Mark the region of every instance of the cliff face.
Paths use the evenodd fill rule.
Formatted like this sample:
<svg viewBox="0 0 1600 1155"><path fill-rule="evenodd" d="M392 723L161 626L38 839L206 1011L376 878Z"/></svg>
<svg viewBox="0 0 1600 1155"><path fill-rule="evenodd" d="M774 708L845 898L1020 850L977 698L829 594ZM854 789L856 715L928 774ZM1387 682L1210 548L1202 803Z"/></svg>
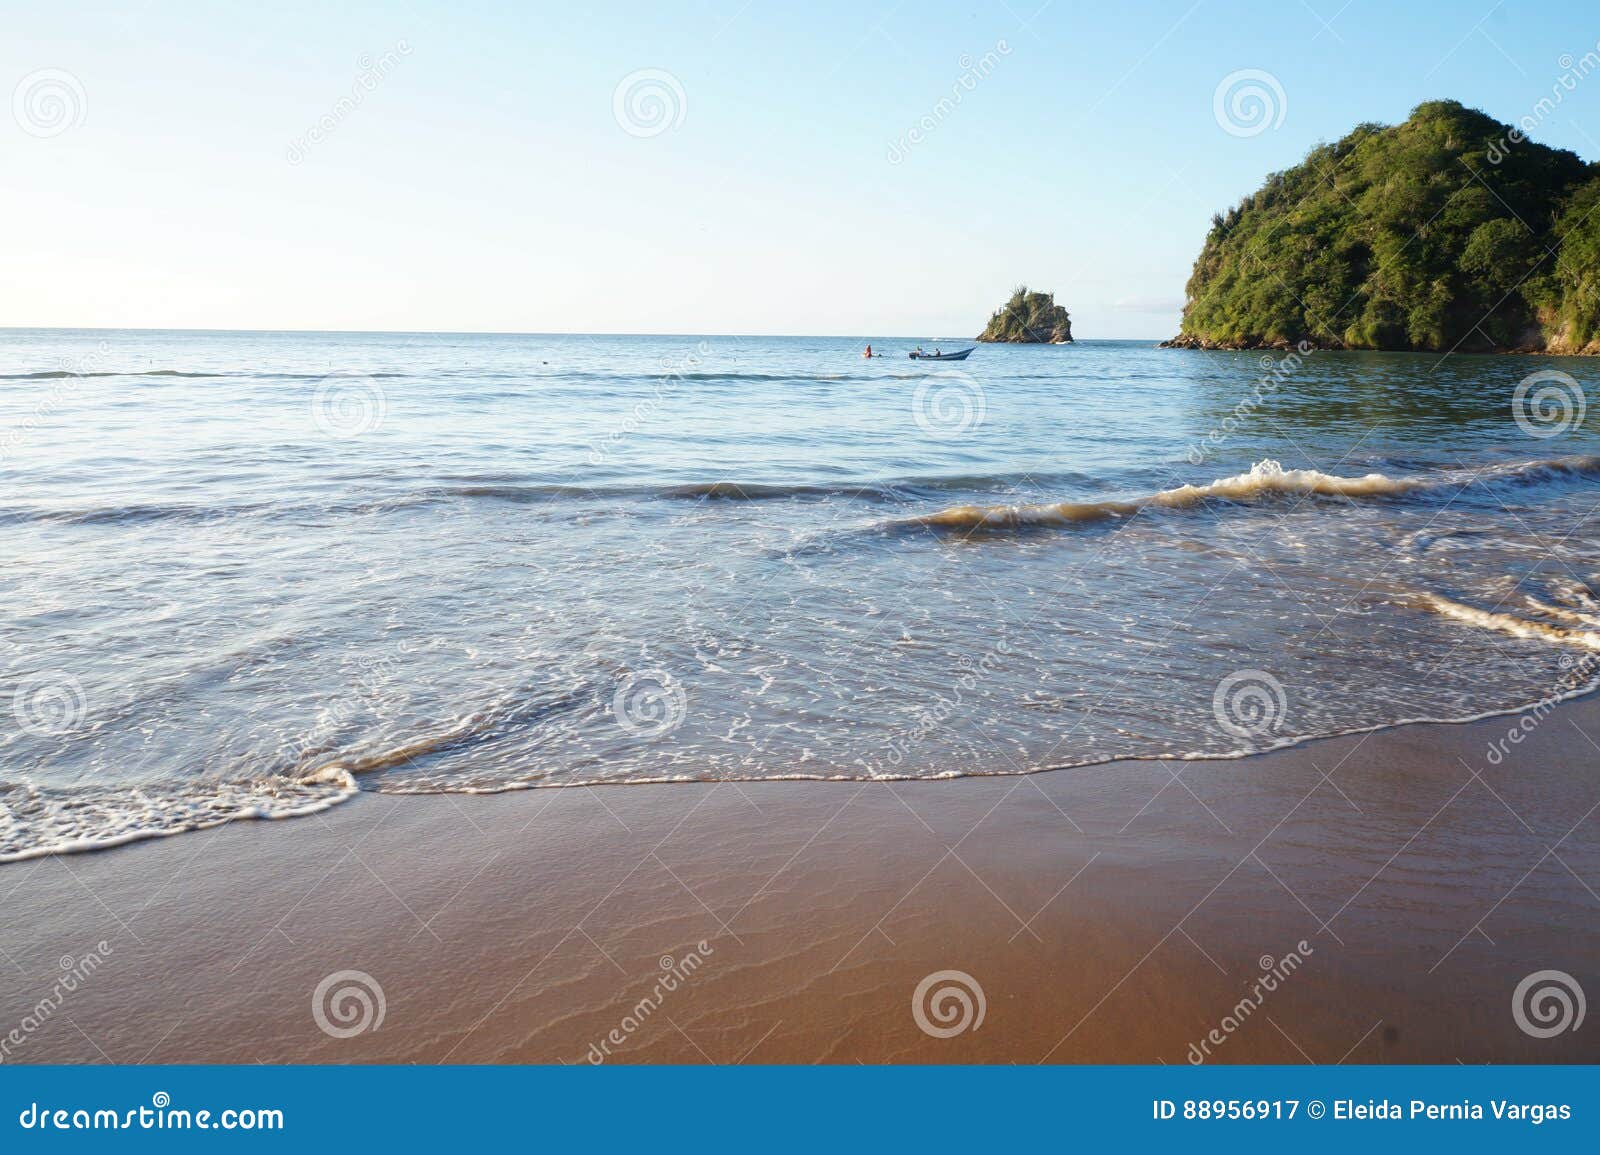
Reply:
<svg viewBox="0 0 1600 1155"><path fill-rule="evenodd" d="M981 342L1030 343L1072 343L1070 316L1066 308L1055 304L1053 294L1029 291L1024 285L1016 289L1007 303L994 313L985 329L977 338Z"/></svg>
<svg viewBox="0 0 1600 1155"><path fill-rule="evenodd" d="M1321 146L1214 221L1189 281L1181 334L1167 344L1202 348L1311 347L1416 350L1600 352L1600 211L1600 166L1587 165L1574 154L1533 143L1519 130L1449 100L1420 105L1400 126L1362 125L1334 144Z"/></svg>

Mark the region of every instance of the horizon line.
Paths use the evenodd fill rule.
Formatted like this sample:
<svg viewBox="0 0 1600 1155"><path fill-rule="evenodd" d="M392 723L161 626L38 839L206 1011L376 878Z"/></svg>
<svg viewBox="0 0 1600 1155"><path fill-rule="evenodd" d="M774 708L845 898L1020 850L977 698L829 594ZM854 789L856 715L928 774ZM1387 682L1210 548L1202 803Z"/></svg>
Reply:
<svg viewBox="0 0 1600 1155"><path fill-rule="evenodd" d="M226 333L415 336L420 335L538 337L710 337L740 339L746 338L763 339L780 337L861 340L922 340L961 341L1000 345L1014 342L982 342L976 337L957 337L946 334L824 333L737 333L592 330L543 331L451 329L242 328L197 326L128 326L0 325L0 333L29 332L138 333ZM1168 338L1157 336L1075 338L1073 344L1085 341L1160 341Z"/></svg>

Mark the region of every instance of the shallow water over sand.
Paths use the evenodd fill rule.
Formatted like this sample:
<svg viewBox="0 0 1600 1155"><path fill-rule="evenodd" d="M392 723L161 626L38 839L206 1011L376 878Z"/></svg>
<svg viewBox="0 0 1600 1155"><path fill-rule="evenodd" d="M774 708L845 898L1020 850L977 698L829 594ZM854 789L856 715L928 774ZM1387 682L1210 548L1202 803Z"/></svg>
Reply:
<svg viewBox="0 0 1600 1155"><path fill-rule="evenodd" d="M961 365L921 367L897 354L913 342L870 339L895 355L866 362L848 339L10 332L0 337L0 518L6 628L0 658L0 858L174 831L243 814L286 815L333 804L357 789L406 792L682 779L923 777L1013 773L1127 757L1230 756L1315 736L1415 719L1459 719L1580 691L1592 682L1600 597L1600 438L1550 406L1514 417L1513 393L1529 373L1556 369L1588 384L1596 367L1582 360L1313 353L1296 360L1087 342L1071 347L983 347Z"/></svg>

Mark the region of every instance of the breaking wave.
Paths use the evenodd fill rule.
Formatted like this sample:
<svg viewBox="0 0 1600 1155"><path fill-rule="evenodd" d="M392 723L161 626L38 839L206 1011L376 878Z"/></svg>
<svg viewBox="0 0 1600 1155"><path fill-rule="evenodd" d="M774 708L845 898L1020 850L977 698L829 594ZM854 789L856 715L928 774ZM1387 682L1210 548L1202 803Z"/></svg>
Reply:
<svg viewBox="0 0 1600 1155"><path fill-rule="evenodd" d="M1523 617L1498 608L1484 610L1434 593L1425 593L1418 598L1423 607L1456 621L1522 638L1542 641L1600 652L1600 617L1550 605L1531 598L1525 600L1538 617ZM1590 629L1572 628L1573 625L1588 625Z"/></svg>
<svg viewBox="0 0 1600 1155"><path fill-rule="evenodd" d="M1247 472L1199 485L1187 484L1129 500L998 505L964 505L890 522L881 527L888 530L925 529L950 531L997 530L1053 526L1066 527L1128 517L1147 509L1187 510L1214 501L1245 505L1273 495L1355 499L1399 497L1413 493L1499 481L1530 483L1554 479L1561 476L1600 473L1600 457L1567 457L1472 470L1450 470L1427 476L1394 478L1377 472L1349 478L1314 470L1284 469L1279 462L1265 459Z"/></svg>

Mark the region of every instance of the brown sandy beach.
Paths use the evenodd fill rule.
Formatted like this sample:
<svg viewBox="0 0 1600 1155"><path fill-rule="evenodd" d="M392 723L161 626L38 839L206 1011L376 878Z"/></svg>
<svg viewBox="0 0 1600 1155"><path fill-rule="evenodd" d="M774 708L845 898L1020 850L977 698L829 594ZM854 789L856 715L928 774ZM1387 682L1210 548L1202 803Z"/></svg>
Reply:
<svg viewBox="0 0 1600 1155"><path fill-rule="evenodd" d="M1512 1013L1512 991L1527 974L1555 968L1600 993L1600 698L1552 711L1498 766L1485 753L1518 719L1406 727L1228 762L1130 762L1021 777L906 783L783 782L545 790L489 796L363 796L320 817L244 823L111 850L0 866L0 1035L22 1020L5 1062L583 1062L609 1037L610 1062L1186 1062L1214 1029L1211 1062L1564 1062L1600 1060L1600 1032L1588 1028L1540 1040L1521 1031ZM923 1033L912 1014L912 994L925 975L965 971L984 992L982 1024L946 1039ZM347 1038L330 1037L313 1018L313 992L326 977L345 970L366 973L383 991L382 1025ZM58 977L105 942L104 960L43 1013ZM1283 976L1252 1010L1230 1018L1265 968Z"/></svg>

